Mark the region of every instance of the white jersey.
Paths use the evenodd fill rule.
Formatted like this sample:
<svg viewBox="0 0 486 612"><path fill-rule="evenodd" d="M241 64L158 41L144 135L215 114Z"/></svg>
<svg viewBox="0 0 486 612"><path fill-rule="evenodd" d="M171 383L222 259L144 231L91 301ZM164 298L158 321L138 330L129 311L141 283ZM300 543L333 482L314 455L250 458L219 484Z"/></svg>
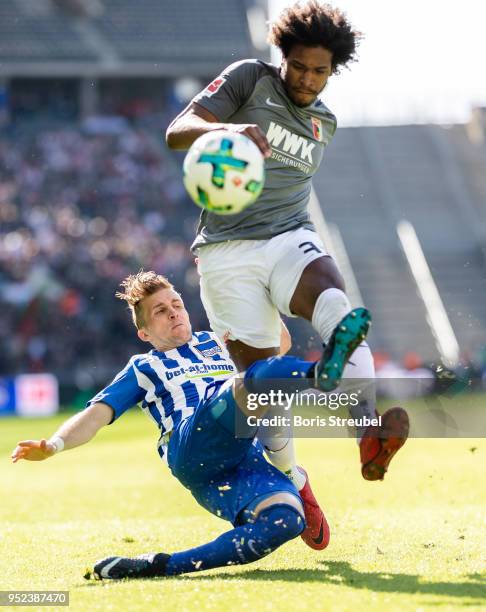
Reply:
<svg viewBox="0 0 486 612"><path fill-rule="evenodd" d="M189 342L179 347L162 353L154 349L147 353L133 356L127 365L115 378L112 383L96 395L88 404L102 402L111 406L114 411L113 421L135 404L140 404L142 409L155 421L162 435L170 431L184 419L193 414L195 408L227 380L237 373L237 369L224 346L214 332L195 332Z"/></svg>

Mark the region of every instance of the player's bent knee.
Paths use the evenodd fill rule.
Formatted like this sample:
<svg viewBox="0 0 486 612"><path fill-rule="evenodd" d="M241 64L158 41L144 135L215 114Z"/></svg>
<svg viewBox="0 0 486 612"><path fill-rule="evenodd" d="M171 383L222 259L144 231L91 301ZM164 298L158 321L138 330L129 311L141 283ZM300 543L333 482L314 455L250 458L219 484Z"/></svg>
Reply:
<svg viewBox="0 0 486 612"><path fill-rule="evenodd" d="M283 505L289 506L293 508L304 518L304 509L301 500L296 496L288 492L282 491L268 497L263 500L255 507L254 512L256 518L266 509L272 507L272 506Z"/></svg>
<svg viewBox="0 0 486 612"><path fill-rule="evenodd" d="M240 562L245 564L261 559L274 551L282 545L298 536L305 527L304 519L295 507L283 503L272 505L262 510L254 522L247 525L248 537L233 539L238 551Z"/></svg>
<svg viewBox="0 0 486 612"><path fill-rule="evenodd" d="M305 521L302 514L294 507L286 504L276 504L261 511L258 517L257 521L266 525L267 534L266 541L266 554L273 551L280 546L300 535L305 528Z"/></svg>

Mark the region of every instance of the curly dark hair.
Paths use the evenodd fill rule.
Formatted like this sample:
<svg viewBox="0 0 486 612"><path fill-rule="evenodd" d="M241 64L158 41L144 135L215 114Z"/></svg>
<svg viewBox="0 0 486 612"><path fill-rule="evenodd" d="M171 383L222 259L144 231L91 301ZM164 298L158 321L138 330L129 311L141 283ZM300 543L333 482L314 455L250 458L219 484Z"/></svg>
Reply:
<svg viewBox="0 0 486 612"><path fill-rule="evenodd" d="M356 53L357 47L362 37L362 33L354 29L347 19L344 13L328 4L322 4L315 0L309 0L303 4L297 3L285 9L278 18L271 26L269 36L269 42L280 49L284 57L287 57L291 49L295 44L299 44L310 47L321 46L329 50L333 55L332 63L334 73L339 72L339 67L356 60Z"/></svg>

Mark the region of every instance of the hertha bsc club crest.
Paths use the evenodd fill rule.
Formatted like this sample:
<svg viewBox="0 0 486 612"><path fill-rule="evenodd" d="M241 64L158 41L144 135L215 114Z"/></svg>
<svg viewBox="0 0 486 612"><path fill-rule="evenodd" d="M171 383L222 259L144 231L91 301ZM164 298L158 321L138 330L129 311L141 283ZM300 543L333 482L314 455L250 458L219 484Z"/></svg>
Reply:
<svg viewBox="0 0 486 612"><path fill-rule="evenodd" d="M321 120L315 117L311 117L311 118L313 133L314 138L319 141L322 141L322 124Z"/></svg>
<svg viewBox="0 0 486 612"><path fill-rule="evenodd" d="M219 353L222 353L222 349L217 342L211 339L211 340L192 346L204 357L209 358L214 356Z"/></svg>

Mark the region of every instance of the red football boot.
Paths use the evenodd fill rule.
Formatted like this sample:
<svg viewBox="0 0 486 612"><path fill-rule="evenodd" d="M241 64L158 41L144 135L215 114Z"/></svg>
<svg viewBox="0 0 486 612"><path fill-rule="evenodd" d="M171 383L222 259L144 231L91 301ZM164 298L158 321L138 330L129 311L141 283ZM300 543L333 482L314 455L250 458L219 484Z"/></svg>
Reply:
<svg viewBox="0 0 486 612"><path fill-rule="evenodd" d="M328 546L330 539L330 531L329 526L323 512L320 507L312 491L307 474L300 466L299 469L306 475L306 482L304 487L298 492L302 500L305 514L306 527L302 533L301 536L305 543L311 548L315 550L323 550Z"/></svg>
<svg viewBox="0 0 486 612"><path fill-rule="evenodd" d="M403 409L399 407L388 409L381 417L381 426L371 426L367 428L360 442L360 453L362 468L362 475L364 479L372 481L379 480L383 480L389 464L394 455L403 445L407 439L409 431L409 418L407 412Z"/></svg>

